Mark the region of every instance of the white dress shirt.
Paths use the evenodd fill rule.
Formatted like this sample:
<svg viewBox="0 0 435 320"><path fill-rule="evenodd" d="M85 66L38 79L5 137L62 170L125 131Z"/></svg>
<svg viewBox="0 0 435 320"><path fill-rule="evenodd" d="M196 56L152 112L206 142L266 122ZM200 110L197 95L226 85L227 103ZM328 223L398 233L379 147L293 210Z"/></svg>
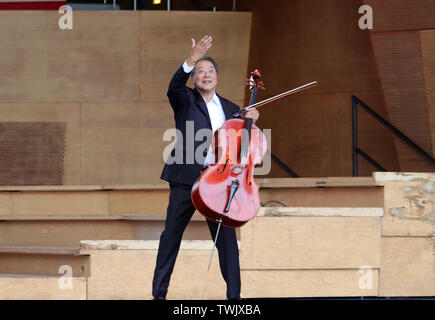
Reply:
<svg viewBox="0 0 435 320"><path fill-rule="evenodd" d="M223 110L221 102L218 96L217 96L215 92L213 98L207 103L204 98L208 111L212 127L213 135L216 130L220 128L226 120L225 114ZM210 144L204 164L204 166L216 163L215 162L215 157L214 150L212 150L212 145ZM190 67L186 64L188 63L184 61L183 68L186 73L190 73L193 70L194 66Z"/></svg>

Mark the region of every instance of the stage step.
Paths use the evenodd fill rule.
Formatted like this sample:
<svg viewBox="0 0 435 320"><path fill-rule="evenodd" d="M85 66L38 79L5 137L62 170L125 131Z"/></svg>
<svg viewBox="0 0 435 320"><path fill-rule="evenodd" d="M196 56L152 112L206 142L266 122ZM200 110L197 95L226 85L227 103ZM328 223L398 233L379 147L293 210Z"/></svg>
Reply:
<svg viewBox="0 0 435 320"><path fill-rule="evenodd" d="M42 254L65 255L72 255L79 254L79 248L75 247L40 247L18 246L0 246L0 254Z"/></svg>
<svg viewBox="0 0 435 320"><path fill-rule="evenodd" d="M89 255L79 254L79 247L50 247L20 246L0 246L0 257L1 261L0 268L0 274L18 274L22 275L31 274L35 275L58 276L63 275L66 269L74 277L85 277L90 275Z"/></svg>
<svg viewBox="0 0 435 320"><path fill-rule="evenodd" d="M18 219L33 216L40 218L48 215L55 220L55 216L77 218L88 216L93 219L105 219L110 218L115 220L125 215L142 214L165 214L168 205L169 189L162 185L153 186L147 185L133 185L129 186L26 186L18 187L6 186L0 187L0 220L14 219ZM286 206L308 207L323 207L327 206L342 207L375 207L383 205L383 194L382 186L378 186L372 179L362 178L324 178L320 179L308 178L289 179L284 177L276 179L260 179L256 180L260 188L260 196L262 204L272 200L283 202Z"/></svg>
<svg viewBox="0 0 435 320"><path fill-rule="evenodd" d="M269 202L268 207L261 208L258 216L239 229L240 251L243 284L242 295L249 297L396 296L434 295L433 265L434 231L433 196L435 189L435 174L391 173L375 173L372 180L366 178L272 179L259 181L262 203L273 200L284 202L288 207L281 207L277 202ZM152 276L160 233L163 228L167 203L168 189L135 186L105 188L101 187L81 188L25 188L20 191L9 186L0 192L0 255L8 259L1 272L4 285L20 288L29 287L28 296L39 297L39 291L46 284L54 293L45 297L59 294L54 288L61 264L71 266L79 288L84 282L89 290L74 297L94 299L149 299ZM189 228L199 228L191 242L184 240L171 284L169 299L225 299L225 287L219 269L217 256L214 257L212 272L206 273L211 246L210 236L204 218L196 214ZM7 291L2 290L0 297L11 298ZM203 283L212 283L211 288L204 287ZM18 265L28 265L20 270ZM80 246L79 255L74 251ZM22 277L9 275L20 273Z"/></svg>
<svg viewBox="0 0 435 320"><path fill-rule="evenodd" d="M122 299L151 299L152 282L158 246L158 241L143 241L139 240L133 241L92 241L82 240L80 253L91 255L91 275L88 279L88 299ZM218 258L216 252L213 258L210 272L207 271L210 255L213 245L211 240L204 241L198 240L189 241L183 239L180 249L174 271L171 277L171 284L167 299L226 299L226 286L220 272Z"/></svg>
<svg viewBox="0 0 435 320"><path fill-rule="evenodd" d="M158 240L164 228L166 214L128 214L126 215L114 217L110 215L106 216L79 216L75 215L63 216L32 216L13 216L3 217L0 223L0 246L28 246L51 247L78 247L81 239L89 239L98 240L103 239L146 240ZM191 222L186 229L184 235L184 239L189 240L208 240L210 236L209 230L204 217L197 213L193 217ZM26 233L25 237L21 236Z"/></svg>
<svg viewBox="0 0 435 320"><path fill-rule="evenodd" d="M244 277L244 295L254 298L272 297L325 296L377 296L379 292L378 282L381 256L381 223L383 215L383 208L317 208L262 208L256 218L243 228L241 234L242 249L240 259ZM360 286L361 271L369 267L370 277L370 287Z"/></svg>
<svg viewBox="0 0 435 320"><path fill-rule="evenodd" d="M0 186L0 246L64 246L77 247L81 239L93 239L158 240L163 229L166 210L168 203L169 190L167 184L159 185L127 185L81 186ZM256 181L260 187L261 202L267 206L278 206L283 204L289 207L383 207L383 187L377 185L372 178L359 178L299 178L257 179ZM185 231L184 240L207 240L211 237L205 219L197 212Z"/></svg>
<svg viewBox="0 0 435 320"><path fill-rule="evenodd" d="M0 300L87 300L87 277L75 277L49 276L28 274L24 275L18 274L0 274Z"/></svg>
<svg viewBox="0 0 435 320"><path fill-rule="evenodd" d="M91 275L88 279L88 299L151 299L152 280L159 241L81 241L81 252L90 255L91 263ZM379 266L373 269L372 286L369 291L357 284L362 275L358 267L348 265L349 261L356 260L351 255L341 263L323 268L309 266L305 268L276 270L265 270L253 269L242 265L241 271L242 281L242 296L247 298L298 297L369 296L377 296L378 289ZM217 255L213 259L210 272L207 271L211 250L213 245L212 241L183 241L177 259L167 297L171 300L210 299L225 299L226 286L221 275ZM288 256L289 252L284 251L279 247L268 248L268 251L277 251L280 255ZM242 262L245 245L241 240L239 244ZM297 259L304 255L304 251L296 251ZM334 236L338 241L342 235L336 233ZM330 260L334 260L333 255L329 254ZM259 250L265 250L263 245ZM317 245L319 240L315 239ZM268 279L271 283L267 284Z"/></svg>

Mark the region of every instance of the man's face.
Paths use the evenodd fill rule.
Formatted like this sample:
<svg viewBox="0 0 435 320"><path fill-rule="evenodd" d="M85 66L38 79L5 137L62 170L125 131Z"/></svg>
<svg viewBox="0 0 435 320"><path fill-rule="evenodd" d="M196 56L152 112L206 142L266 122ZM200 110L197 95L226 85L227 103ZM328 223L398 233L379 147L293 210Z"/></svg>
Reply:
<svg viewBox="0 0 435 320"><path fill-rule="evenodd" d="M195 72L193 76L193 84L199 91L208 92L214 92L218 82L217 79L217 73L213 64L209 61L205 60L202 60L196 64L195 68Z"/></svg>

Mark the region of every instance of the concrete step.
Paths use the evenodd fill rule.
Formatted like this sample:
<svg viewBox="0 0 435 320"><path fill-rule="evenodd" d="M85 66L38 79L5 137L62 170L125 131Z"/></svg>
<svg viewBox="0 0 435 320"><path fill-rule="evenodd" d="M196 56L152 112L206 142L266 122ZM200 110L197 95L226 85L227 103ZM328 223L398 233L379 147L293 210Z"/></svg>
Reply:
<svg viewBox="0 0 435 320"><path fill-rule="evenodd" d="M169 189L163 185L137 185L115 186L24 186L19 187L9 186L0 187L0 219L4 220L13 219L24 219L33 215L37 220L47 215L53 219L57 216L61 219L65 217L81 219L88 215L90 219L111 219L115 220L127 214L165 214L168 205ZM262 203L272 200L283 202L286 206L311 207L323 207L327 206L342 207L375 207L383 205L383 187L376 185L372 178L344 178L302 178L290 179L286 178L268 179L256 179L257 183L260 187L260 198Z"/></svg>
<svg viewBox="0 0 435 320"><path fill-rule="evenodd" d="M0 268L0 274L13 274L24 275L29 274L34 275L57 276L62 276L66 272L74 277L85 277L90 275L89 255L84 254L80 254L78 247L49 247L27 246L0 246L0 257L1 261Z"/></svg>
<svg viewBox="0 0 435 320"><path fill-rule="evenodd" d="M158 240L163 229L166 210L168 203L169 190L166 184L159 185L140 185L72 186L0 186L0 246L55 246L76 247L81 239L91 239ZM290 207L383 207L383 187L376 184L372 178L339 178L300 178L256 179L257 183L260 187L261 202L270 206L279 206L278 202ZM204 218L196 213L185 231L184 240L207 240L211 238Z"/></svg>
<svg viewBox="0 0 435 320"><path fill-rule="evenodd" d="M82 277L48 276L46 275L28 274L0 274L0 300L87 300L87 277Z"/></svg>
<svg viewBox="0 0 435 320"><path fill-rule="evenodd" d="M31 216L9 217L0 222L0 246L28 246L51 247L78 247L80 240L85 239L89 239L98 240L102 239L145 240L158 240L162 231L163 232L166 215L162 214L130 214L115 217L111 216L54 216ZM197 213L192 218L183 236L187 240L206 240L210 239L210 233L204 217ZM25 238L22 234L26 234Z"/></svg>

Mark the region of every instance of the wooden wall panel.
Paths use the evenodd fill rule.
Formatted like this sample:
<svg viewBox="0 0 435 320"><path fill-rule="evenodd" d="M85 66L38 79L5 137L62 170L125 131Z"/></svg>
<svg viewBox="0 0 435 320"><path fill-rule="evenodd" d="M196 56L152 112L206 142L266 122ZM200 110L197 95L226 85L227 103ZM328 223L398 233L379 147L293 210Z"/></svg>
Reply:
<svg viewBox="0 0 435 320"><path fill-rule="evenodd" d="M0 246L31 246L54 247L78 247L81 240L86 239L92 240L109 239L119 239L132 240L134 235L132 224L128 221L55 221L4 221L0 222Z"/></svg>
<svg viewBox="0 0 435 320"><path fill-rule="evenodd" d="M429 29L435 28L435 7L432 0L384 0L380 1L374 0L363 0L363 3L371 6L373 11L373 25L375 30L380 31L389 31Z"/></svg>
<svg viewBox="0 0 435 320"><path fill-rule="evenodd" d="M351 94L355 94L381 114L387 115L368 32L358 28L358 11L361 1L329 1L275 1L273 6L263 1L256 1L253 10L253 23L249 69L260 68L263 72L263 79L267 90L259 93L260 100L314 80L319 82L317 87L262 108L258 125L263 128L272 128L272 152L298 174L303 177L324 176L352 176ZM373 120L361 117L360 130L360 141L371 154L390 170L396 170L398 166L392 138L381 128L373 124ZM367 165L361 160L361 175L371 175L373 168ZM284 172L274 166L270 175L272 177L285 176Z"/></svg>
<svg viewBox="0 0 435 320"><path fill-rule="evenodd" d="M57 102L82 101L139 101L139 59L140 13L127 11L116 12L104 11L73 11L73 30L62 30L58 27L59 13L44 11L28 11L24 12L0 12L0 76L0 101Z"/></svg>
<svg viewBox="0 0 435 320"><path fill-rule="evenodd" d="M17 192L12 195L12 216L54 216L58 215L62 216L78 216L82 215L105 216L109 215L109 210L108 193L104 192L85 192Z"/></svg>
<svg viewBox="0 0 435 320"><path fill-rule="evenodd" d="M142 190L132 191L134 190L124 191L114 190L109 192L109 210L111 215L123 215L128 214L132 215L137 214L159 214L164 215L168 206L169 190Z"/></svg>
<svg viewBox="0 0 435 320"><path fill-rule="evenodd" d="M191 37L199 37L208 32L214 37L214 47L209 52L218 60L220 76L219 93L239 104L243 104L247 66L251 17L251 13L155 12L114 12L78 11L73 13L73 30L60 30L58 26L59 13L55 12L35 12L0 13L0 83L0 121L67 121L67 129L63 184L141 184L158 183L163 165L163 150L171 142L163 140L163 132L174 127L172 111L167 100L166 92L170 78L190 53ZM71 101L81 104L64 104Z"/></svg>
<svg viewBox="0 0 435 320"><path fill-rule="evenodd" d="M399 296L403 297L410 296L434 296L435 292L435 246L433 241L423 237L382 237L382 255L381 274L379 284L379 294L382 296Z"/></svg>
<svg viewBox="0 0 435 320"><path fill-rule="evenodd" d="M77 277L71 278L71 289L66 290L59 287L59 276L53 277L43 277L34 276L32 277L0 277L0 299L3 300L87 300L87 279L84 277Z"/></svg>
<svg viewBox="0 0 435 320"><path fill-rule="evenodd" d="M161 171L164 165L163 156L163 150L171 142L162 140L165 129L174 128L172 110L166 101L156 101L151 103L107 103L95 104L85 103L82 107L82 133L81 184L146 184L159 183Z"/></svg>
<svg viewBox="0 0 435 320"><path fill-rule="evenodd" d="M3 216L8 216L12 215L12 193L6 192L0 192L0 215ZM1 239L1 234L0 237Z"/></svg>
<svg viewBox="0 0 435 320"><path fill-rule="evenodd" d="M384 200L384 196L382 188L360 188L356 187L348 188L320 188L279 188L275 189L261 188L260 191L260 199L263 204L270 200L282 202L287 206L296 207L383 207Z"/></svg>
<svg viewBox="0 0 435 320"><path fill-rule="evenodd" d="M380 274L379 269L375 269L371 270L371 278L374 284L365 288L360 285L362 275L359 269L338 269L316 270L311 269L309 270L242 270L241 274L243 286L242 289L242 295L250 298L263 298L268 297L273 298L328 297L348 297L377 296L379 292L378 281Z"/></svg>
<svg viewBox="0 0 435 320"><path fill-rule="evenodd" d="M432 153L432 147L424 77L419 35L417 31L395 33L380 33L374 32L372 35L374 51L376 56L379 74L382 81L386 103L390 112L391 122L401 131L428 153ZM410 147L396 140L396 146L401 169L407 171L433 171L433 166L428 165L427 161L420 156L416 155Z"/></svg>
<svg viewBox="0 0 435 320"><path fill-rule="evenodd" d="M434 40L430 35L433 30L424 30L435 28L435 8L433 1L427 0L408 1L404 0L388 0L384 1L364 0L363 2L371 6L373 11L373 28L370 32L373 44L373 49L377 60L378 72L382 82L386 104L391 116L391 122L429 154L434 154L434 134L433 105L430 88L431 75L434 69L431 59ZM427 160L396 138L395 142L401 171L429 172L434 171L434 167Z"/></svg>
<svg viewBox="0 0 435 320"><path fill-rule="evenodd" d="M72 274L74 277L83 276L89 276L90 267L89 262L89 257L84 255L76 255L71 252L71 255L53 254L39 254L35 253L31 254L13 253L0 253L0 257L2 261L0 265L0 274L30 275L45 275L60 276L63 274L58 271L62 265L69 265L72 269Z"/></svg>
<svg viewBox="0 0 435 320"><path fill-rule="evenodd" d="M165 12L143 12L141 18L141 64L140 68L141 78L141 103L83 103L82 108L82 129L81 184L146 184L159 183L161 171L164 165L163 151L171 142L163 140L163 134L168 129L174 128L173 114L166 96L167 88L172 75L190 54L191 37L197 38L208 32L214 39L214 46L208 53L215 57L219 65L219 81L218 92L236 103L243 104L244 79L246 75L250 28L250 13L242 13L235 15L224 13L173 12L169 15Z"/></svg>
<svg viewBox="0 0 435 320"><path fill-rule="evenodd" d="M80 116L80 105L76 103L14 103L0 103L0 122L20 122L24 123L29 122L66 122L65 149L63 164L63 184L76 185L80 184L80 160L81 138L80 133L81 129ZM30 183L32 173L28 173ZM24 138L23 143L26 143Z"/></svg>
<svg viewBox="0 0 435 320"><path fill-rule="evenodd" d="M175 72L190 55L191 37L198 41L203 35L211 35L213 39L213 47L206 53L218 62L219 80L217 92L236 103L242 103L245 89L244 80L247 76L247 65L249 50L251 19L251 13L241 13L233 14L226 12L170 12L142 12L141 37L141 74L143 78L141 82L141 100L148 102L167 100L166 94L169 82Z"/></svg>
<svg viewBox="0 0 435 320"><path fill-rule="evenodd" d="M380 84L376 72L368 33L359 29L358 24L358 9L361 1L355 0L338 2L333 0L321 1L287 1L282 0L274 2L274 7L263 1L256 1L253 10L253 23L250 58L250 69L255 66L263 70L263 77L267 90L263 94L270 95L281 92L281 88L291 88L303 83L315 80L319 81L318 87L305 93L309 94L321 92L338 92L380 90Z"/></svg>
<svg viewBox="0 0 435 320"><path fill-rule="evenodd" d="M428 115L430 127L432 144L432 156L435 156L435 30L424 30L420 32L420 38L423 63L423 70L425 81L425 85L427 100Z"/></svg>
<svg viewBox="0 0 435 320"><path fill-rule="evenodd" d="M254 219L241 230L241 268L250 270L261 269L334 269L338 268L345 269L357 269L365 264L375 268L379 267L380 261L380 240L381 218L377 217L358 216L340 217L332 216L340 214L338 208L331 208L330 212L334 212L327 217L314 217L307 212L307 216L259 216ZM365 208L366 212L372 212L373 208ZM343 209L351 212L358 212L353 209ZM328 212L323 207L317 211ZM272 234L279 234L279 237L271 237ZM329 251L334 247L334 255Z"/></svg>
<svg viewBox="0 0 435 320"><path fill-rule="evenodd" d="M271 141L270 150L283 161L301 177L330 176L352 176L352 107L349 93L321 93L317 94L301 94L286 98L269 106L265 106L260 115L259 127L271 129ZM391 171L398 170L398 165L394 156L395 150L390 133L359 107L358 114L358 145L362 149L385 167ZM382 97L378 94L364 92L357 95L375 109L381 109L381 102ZM359 156L359 175L364 176L370 176L376 169L370 165L366 164L364 159ZM284 170L272 168L271 176L276 177L285 176ZM280 120L276 118L277 114L284 115Z"/></svg>
<svg viewBox="0 0 435 320"><path fill-rule="evenodd" d="M91 276L88 280L88 296L89 300L110 299L151 299L151 288L157 250L136 250L128 248L128 250L81 250L81 253L91 254ZM167 298L171 300L189 299L225 299L225 283L219 271L219 264L218 259L213 259L210 272L206 272L209 259L209 250L186 250L181 247L171 280ZM137 241L137 243L146 243L149 241ZM200 243L206 241L194 241L194 243ZM188 290L185 289L188 282ZM209 284L204 287L204 283Z"/></svg>

